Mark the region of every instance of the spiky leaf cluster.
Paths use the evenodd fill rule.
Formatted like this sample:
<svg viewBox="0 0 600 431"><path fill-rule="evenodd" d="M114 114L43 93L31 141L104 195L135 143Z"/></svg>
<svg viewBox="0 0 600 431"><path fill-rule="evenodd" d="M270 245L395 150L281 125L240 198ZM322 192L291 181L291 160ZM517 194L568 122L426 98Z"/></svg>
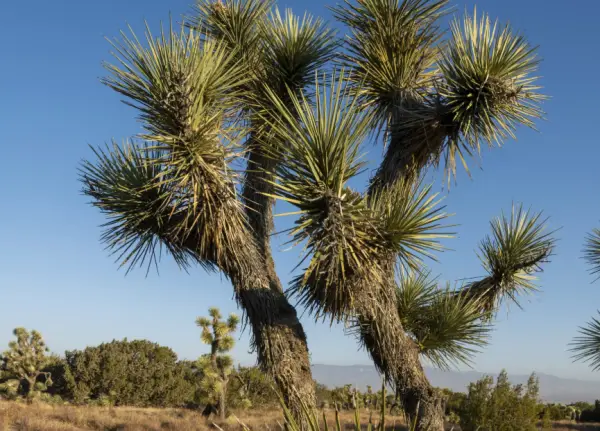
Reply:
<svg viewBox="0 0 600 431"><path fill-rule="evenodd" d="M235 52L238 57L257 65L255 59L260 53L262 38L259 29L260 22L264 20L273 5L273 0L236 0L216 1L198 0L193 7L193 12L186 18L186 22L189 27L206 31L212 37L226 43L230 50Z"/></svg>
<svg viewBox="0 0 600 431"><path fill-rule="evenodd" d="M443 15L447 0L430 1L426 0L360 0L353 2L345 0L344 4L333 9L337 19L348 26L352 33L346 38L347 52L342 55L342 63L352 68L350 79L363 107L371 107L375 110L374 125L379 128L390 127L392 122L401 115L402 111L414 104L422 103L433 85L435 76L434 67L439 55L436 46L441 35L436 22Z"/></svg>
<svg viewBox="0 0 600 431"><path fill-rule="evenodd" d="M273 89L281 95L287 94L288 87L297 93L309 84L315 71L325 65L332 57L335 47L333 30L325 26L321 19L316 19L307 13L301 18L293 14L291 10L286 10L284 14L274 7L272 1L252 0L230 0L216 2L204 0L198 0L193 13L188 18L188 25L193 28L206 29L211 37L224 42L237 58L241 59L249 80L246 85L249 97L247 101L252 110L262 110L268 102L267 88Z"/></svg>
<svg viewBox="0 0 600 431"><path fill-rule="evenodd" d="M277 155L281 161L276 171L277 181L275 185L277 197L297 206L299 216L291 233L296 244L306 241L306 248L311 258L304 275L296 278L292 285L292 291L301 292L301 300L307 305L339 317L345 313L352 302L352 289L349 282L355 273L369 271L364 263L374 260L373 250L377 243L378 235L369 216L365 198L347 186L347 181L361 171L362 164L359 159L359 147L368 132L369 117L358 114L354 107L355 101L349 98L343 83L343 72L337 82L327 93L322 80L317 79L315 105L306 97L298 97L290 91L291 109L274 92L270 93L272 104L277 108L277 114L271 122L272 127L286 145Z"/></svg>
<svg viewBox="0 0 600 431"><path fill-rule="evenodd" d="M484 268L488 272L488 276L464 287L463 292L480 300L483 312L490 313L496 310L502 301L507 299L519 306L519 295L527 294L537 290L535 283L536 277L535 273L541 271L541 264L547 261L553 251L555 243L552 233L547 230L546 220L542 219L542 213L532 213L521 206L514 206L509 217L503 214L491 222L492 235L485 238L480 245L479 256Z"/></svg>
<svg viewBox="0 0 600 431"><path fill-rule="evenodd" d="M423 264L422 257L435 258L434 252L442 251L443 247L440 240L446 238L450 238L454 235L446 230L449 226L444 223L450 215L445 212L437 193L431 193L432 186L423 184L422 180L414 181L405 177L397 181L390 186L382 189L375 189L369 199L369 206L379 221L379 228L385 248L393 254L403 266L413 269L419 268Z"/></svg>
<svg viewBox="0 0 600 431"><path fill-rule="evenodd" d="M509 26L502 28L485 14L479 19L476 14L452 22L450 41L442 44L438 21L446 12L447 0L359 0L353 2L347 1L334 9L336 17L350 28L351 33L346 40L347 52L342 56L343 62L353 67L352 82L361 99L361 105L375 110L374 126L387 132L390 142L382 168L387 181L395 180L390 171L395 168L407 172L413 165L418 169L444 160L448 174L455 173L458 160L467 168L467 156L480 153L481 143L500 144L506 137L513 137L517 125L534 126L533 121L543 115L539 105L544 98L539 92L535 74L538 64L535 48L530 46L523 36L514 33Z"/></svg>
<svg viewBox="0 0 600 431"><path fill-rule="evenodd" d="M446 217L427 187L421 188L419 184L400 183L370 198L348 187L348 181L361 172L360 147L368 134L372 115L359 110L358 99L345 84L345 74L342 70L334 80L330 90L326 90L322 78L315 82L316 95L314 105L305 97L299 98L290 92L291 110L276 94L271 93L272 102L278 114L270 125L286 145L277 156L281 162L276 170L277 178L275 185L277 197L297 207L299 216L291 233L296 244L306 242L307 256L310 260L304 274L293 281L291 288L311 310L326 313L338 320L351 314L355 291L375 282L385 274L380 262L389 255L412 265L416 263L419 254L440 248L437 240L445 235L439 232L442 220Z"/></svg>
<svg viewBox="0 0 600 431"><path fill-rule="evenodd" d="M290 89L297 92L312 84L315 71L323 67L333 56L335 47L333 30L325 26L323 21L319 18L315 19L310 14L306 14L301 18L293 14L288 8L283 15L276 8L270 15L269 19L263 22L261 27L264 43L262 51L261 63L265 69L265 76L270 87L278 90L279 94L284 94Z"/></svg>
<svg viewBox="0 0 600 431"><path fill-rule="evenodd" d="M600 320L597 318L592 318L592 320L578 330L579 335L575 337L571 343L571 347L570 351L573 352L573 360L580 361L589 363L593 370L600 370ZM587 236L584 251L584 258L591 267L591 273L594 275L600 272L600 229L596 228Z"/></svg>
<svg viewBox="0 0 600 431"><path fill-rule="evenodd" d="M600 321L597 317L593 317L591 321L584 326L579 328L579 335L572 340L571 345L571 352L573 352L573 359L576 361L581 361L589 364L592 369L596 371L600 369Z"/></svg>
<svg viewBox="0 0 600 431"><path fill-rule="evenodd" d="M492 23L488 15L484 14L478 19L476 10L472 17L466 15L461 25L460 21L456 20L451 24L452 38L447 49L442 51L442 55L439 65L444 80L440 87L440 92L451 115L453 123L465 141L473 149L479 152L479 142L500 143L507 137L515 138L514 131L518 124L534 127L533 119L540 118L542 114L538 103L545 98L537 91L541 88L534 82L538 79L535 75L539 61L535 53L535 47L531 47L522 35L515 34L508 25L502 28L497 22Z"/></svg>
<svg viewBox="0 0 600 431"><path fill-rule="evenodd" d="M458 294L448 286L440 288L436 279L431 278L428 273L416 273L412 272L399 280L397 292L398 310L404 329L412 335L419 347L420 353L440 368L448 368L459 363L470 364L473 355L478 352L481 347L487 345L489 334L491 329L488 323L482 321L480 306L477 301L470 300L466 295Z"/></svg>
<svg viewBox="0 0 600 431"><path fill-rule="evenodd" d="M600 272L600 229L595 228L587 237L584 249L584 257L588 264L590 265L592 274L596 274Z"/></svg>
<svg viewBox="0 0 600 431"><path fill-rule="evenodd" d="M98 162L84 162L81 171L84 193L94 198L93 204L107 214L110 220L103 238L109 248L118 253L123 264L142 264L148 257L155 258L158 246L164 245L181 265L192 259L208 266L229 267L235 261L242 260L239 244L243 244L247 235L243 209L236 196L236 178L229 165L237 155L235 147L239 127L232 121L245 80L239 64L223 45L201 39L196 33L182 31L178 36L171 28L169 34L162 33L155 39L148 30L145 48L134 35L115 43L117 65L106 65L111 75L103 81L128 99L124 101L137 109L146 132L141 137L148 142L140 144L128 142L122 147L96 151Z"/></svg>

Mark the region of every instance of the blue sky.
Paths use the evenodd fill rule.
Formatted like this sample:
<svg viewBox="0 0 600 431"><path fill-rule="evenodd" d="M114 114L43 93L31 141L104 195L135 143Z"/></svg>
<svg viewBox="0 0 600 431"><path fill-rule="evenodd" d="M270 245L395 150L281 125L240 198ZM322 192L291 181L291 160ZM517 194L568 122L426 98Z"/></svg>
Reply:
<svg viewBox="0 0 600 431"><path fill-rule="evenodd" d="M98 78L105 75L100 62L110 59L110 47L103 37L113 37L128 24L140 32L145 18L153 30L171 14L176 19L189 10L189 0L28 1L13 1L2 3L0 90L0 133L6 163L0 171L0 287L4 301L0 318L0 347L7 344L16 325L41 330L52 350L58 352L121 338L146 338L172 347L181 357L194 358L205 351L193 321L211 306L218 306L225 312L236 311L231 286L217 274L207 275L199 267L183 273L167 257L160 266L160 274L136 270L126 277L99 243L101 216L80 193L76 170L81 158L92 157L88 144L99 145L113 138L119 140L141 131L133 110L120 103L118 96L100 84ZM543 290L524 303L524 312L516 308L500 313L490 346L475 359L475 369L492 373L506 367L510 373L544 372L564 376L600 380L584 365L571 363L566 347L579 325L588 320L600 305L600 284L593 285L580 256L585 233L600 223L600 201L593 192L598 183L597 106L600 90L592 81L599 67L597 19L600 3L594 0L581 0L566 8L566 3L541 0L478 0L478 8L524 32L533 44L540 44L542 84L552 98L544 104L548 120L539 124L540 133L520 129L518 142L508 141L504 148L484 152L479 170L474 163L472 180L462 173L449 193L438 180L435 184L458 226L458 238L445 244L453 250L443 253L434 269L444 281L483 275L475 253L477 244L489 230L488 221L516 201L546 212L553 228L561 228L556 253L540 279ZM313 362L332 364L367 364L370 359L340 327L330 328L303 315ZM275 238L277 269L287 282L301 250L286 250L285 238ZM325 2L290 0L279 5L331 18ZM253 363L246 332L240 338L233 355L243 363ZM474 1L454 1L457 11L472 10ZM382 147L369 147L372 158L379 159Z"/></svg>

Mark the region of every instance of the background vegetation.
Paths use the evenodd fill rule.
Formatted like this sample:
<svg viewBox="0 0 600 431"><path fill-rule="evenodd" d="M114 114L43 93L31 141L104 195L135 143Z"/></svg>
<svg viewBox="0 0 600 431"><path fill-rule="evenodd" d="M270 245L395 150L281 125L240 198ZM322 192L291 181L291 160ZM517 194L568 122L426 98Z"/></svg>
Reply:
<svg viewBox="0 0 600 431"><path fill-rule="evenodd" d="M54 429L32 427L36 420L48 423L45 416L62 417L63 429L109 429L98 425L119 423L139 429L203 429L215 421L225 427L243 429L238 420L247 421L246 426L261 428L295 420L281 413L281 403L274 380L257 367L231 367L227 369L227 391L221 392L221 386L214 384L215 375L209 353L195 361L179 360L171 349L146 340L117 340L80 350L67 351L64 356L50 355L40 333L20 328L14 331L17 338L2 356L0 395L6 402L0 405L0 416L7 423L23 424L22 429ZM439 388L443 395L445 417L448 425L464 431L526 431L568 424L600 422L600 399L594 403L579 402L568 405L543 403L539 398L539 382L534 374L524 386L510 384L504 371L495 378L488 376L470 384L465 394ZM318 406L333 425L337 414L342 421L356 425L355 412L361 412L357 418L365 427L385 421L406 424L402 402L396 395L380 388L367 387L363 392L351 385L329 388L315 382ZM209 341L206 330L213 336L213 323L225 341L237 325L235 317L223 322L217 309L210 309L211 319L199 318L203 341ZM224 394L226 409L214 408ZM232 343L226 340L219 351L224 352ZM90 419L82 420L87 416L93 417L97 427L90 425ZM82 424L76 421L86 422L88 428L74 428ZM117 410L93 410L116 407L122 408ZM28 355L35 353L35 360Z"/></svg>

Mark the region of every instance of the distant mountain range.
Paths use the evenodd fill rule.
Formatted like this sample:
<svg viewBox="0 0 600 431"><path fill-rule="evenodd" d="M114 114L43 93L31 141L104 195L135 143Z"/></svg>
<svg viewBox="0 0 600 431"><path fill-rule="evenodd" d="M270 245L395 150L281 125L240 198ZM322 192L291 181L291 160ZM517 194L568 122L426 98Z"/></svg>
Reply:
<svg viewBox="0 0 600 431"><path fill-rule="evenodd" d="M587 401L592 402L596 399L600 399L600 382L560 378L555 376L538 373L540 384L540 396L544 401L566 403L578 401ZM313 376L318 382L331 388L351 384L362 390L371 385L374 389L381 386L381 378L373 366L367 365L341 366L316 364L312 366ZM474 371L443 371L432 368L426 368L426 374L434 386L448 388L454 391L465 392L468 385L487 374ZM523 384L527 382L528 375L509 375L510 381L514 384Z"/></svg>

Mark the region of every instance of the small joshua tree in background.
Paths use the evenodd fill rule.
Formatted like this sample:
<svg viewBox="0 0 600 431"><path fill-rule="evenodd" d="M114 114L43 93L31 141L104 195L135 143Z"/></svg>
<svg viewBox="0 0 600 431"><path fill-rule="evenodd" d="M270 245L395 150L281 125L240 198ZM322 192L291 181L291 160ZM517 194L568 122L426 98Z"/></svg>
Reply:
<svg viewBox="0 0 600 431"><path fill-rule="evenodd" d="M198 361L198 368L202 370L203 375L201 383L201 387L207 395L207 405L202 415L209 416L213 412L218 413L221 418L225 419L226 409L226 397L228 380L233 368L233 359L225 353L231 350L235 342L231 335L237 328L240 319L232 313L226 321L222 321L222 316L218 308L212 307L208 309L210 317L199 317L196 321L197 325L202 328L201 340L212 348L210 353L202 356Z"/></svg>
<svg viewBox="0 0 600 431"><path fill-rule="evenodd" d="M1 368L3 380L2 388L9 395L15 396L21 393L29 399L33 397L40 392L45 391L47 387L52 385L51 373L42 371L48 363L49 358L46 354L48 349L40 333L34 330L29 332L24 328L15 328L13 333L17 339L9 343L9 349L4 352L1 357ZM43 376L43 381L37 380Z"/></svg>

